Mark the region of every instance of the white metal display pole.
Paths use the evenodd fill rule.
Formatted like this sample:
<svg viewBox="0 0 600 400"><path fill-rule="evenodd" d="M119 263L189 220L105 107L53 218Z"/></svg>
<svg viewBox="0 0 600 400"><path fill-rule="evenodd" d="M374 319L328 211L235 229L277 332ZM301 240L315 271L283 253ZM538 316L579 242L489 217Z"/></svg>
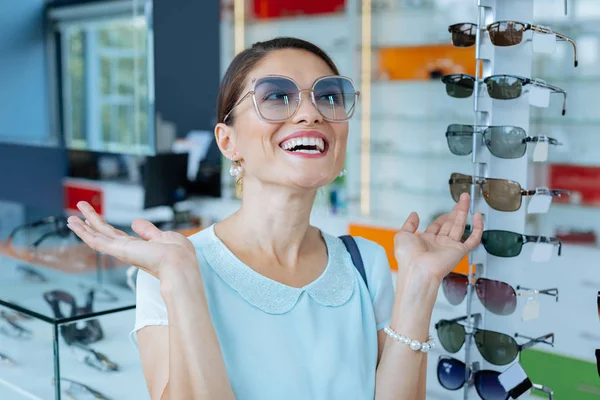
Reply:
<svg viewBox="0 0 600 400"><path fill-rule="evenodd" d="M485 27L495 21L510 20L524 22L532 22L534 0L478 0L478 29L476 39L476 75L482 79L491 75L506 74L531 77L532 63L532 46L530 40L516 46L498 47L491 43ZM497 126L504 125L521 127L529 133L530 107L527 94L512 100L494 100L490 98L483 82L476 80L474 94L475 125L484 126ZM473 183L479 177L510 179L520 183L523 189L528 189L528 156L517 159L502 159L492 156L483 142L482 133L473 135ZM482 245L470 255L470 264L474 264L476 268L469 277L471 283L476 276L499 280L511 284L514 288L519 284L525 284L521 280L529 267L528 253L524 250L520 257L508 258L500 258L487 254ZM522 207L516 212L503 212L495 210L488 206L481 194L479 185L473 185L471 191L472 197L471 212L480 211L484 218L484 230L495 229L525 233L526 211L527 199L523 198ZM524 331L519 306L512 316L497 316L487 311L473 293L474 291L470 285L467 300L467 312L470 316L477 313L482 315L475 327L513 335L516 331L527 336L539 333L529 327ZM509 366L497 366L487 363L473 344L472 336L467 335L465 361L468 373L470 367L503 371ZM464 398L479 398L472 385L465 385Z"/></svg>

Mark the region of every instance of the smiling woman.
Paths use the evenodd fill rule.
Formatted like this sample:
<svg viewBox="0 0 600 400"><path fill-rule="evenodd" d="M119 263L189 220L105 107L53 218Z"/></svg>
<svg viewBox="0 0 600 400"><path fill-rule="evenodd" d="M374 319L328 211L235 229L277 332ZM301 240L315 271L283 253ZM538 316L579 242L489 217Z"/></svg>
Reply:
<svg viewBox="0 0 600 400"><path fill-rule="evenodd" d="M364 278L341 240L310 225L310 214L318 189L332 182L339 175L345 160L349 120L352 116L359 96L350 78L342 77L329 57L315 45L295 38L279 38L257 44L237 55L222 80L218 101L218 122L214 131L220 151L232 162L232 175L245 178L241 208L229 217L188 238L173 232L163 232L147 221L136 220L131 227L141 238L134 238L106 224L86 202L78 205L87 221L71 216L68 226L91 247L142 269L138 275L136 323L131 339L138 345L151 399L319 400L374 399L425 400L426 355L433 345L428 333L433 307L442 279L480 242L483 226L480 213L474 216L471 236L462 243L470 197L464 193L450 214L442 215L423 232L416 234L420 218L412 212L395 238L395 255L398 261L398 278L395 292L384 248L360 237L354 240L364 264Z"/></svg>

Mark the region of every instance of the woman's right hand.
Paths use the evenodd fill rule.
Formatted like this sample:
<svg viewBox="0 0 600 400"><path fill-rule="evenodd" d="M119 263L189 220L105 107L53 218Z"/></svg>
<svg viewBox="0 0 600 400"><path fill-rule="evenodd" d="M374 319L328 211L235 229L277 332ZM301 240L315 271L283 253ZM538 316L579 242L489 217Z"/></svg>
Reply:
<svg viewBox="0 0 600 400"><path fill-rule="evenodd" d="M170 231L162 231L150 222L139 219L133 221L132 229L140 238L133 237L115 228L103 220L87 202L80 202L76 205L83 215L85 222L75 215L68 218L68 227L91 248L97 251L113 256L126 264L133 265L160 279L167 271L171 273L175 269L185 265L191 265L197 269L196 250L190 241L184 236L178 233Z"/></svg>

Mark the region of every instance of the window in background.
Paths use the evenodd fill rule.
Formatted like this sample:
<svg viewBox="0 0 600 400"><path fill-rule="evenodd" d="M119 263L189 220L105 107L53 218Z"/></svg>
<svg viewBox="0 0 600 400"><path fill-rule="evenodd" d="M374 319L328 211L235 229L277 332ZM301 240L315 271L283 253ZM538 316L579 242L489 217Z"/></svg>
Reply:
<svg viewBox="0 0 600 400"><path fill-rule="evenodd" d="M147 44L148 28L144 18L124 18L93 22L88 22L70 26L64 30L63 47L65 49L63 74L65 83L63 90L65 133L66 145L70 148L124 153L151 154L153 145L149 121L149 86Z"/></svg>

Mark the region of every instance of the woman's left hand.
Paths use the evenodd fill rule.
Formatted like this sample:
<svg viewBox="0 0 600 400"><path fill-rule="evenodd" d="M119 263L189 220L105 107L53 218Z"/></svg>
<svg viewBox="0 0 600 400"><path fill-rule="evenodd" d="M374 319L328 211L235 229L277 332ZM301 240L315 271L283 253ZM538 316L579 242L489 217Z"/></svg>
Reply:
<svg viewBox="0 0 600 400"><path fill-rule="evenodd" d="M447 274L451 272L464 256L475 249L480 242L483 229L483 221L480 213L476 213L473 218L473 228L470 236L463 244L461 240L465 227L469 210L469 194L463 194L452 211L439 217L422 233L418 233L419 217L415 212L411 213L400 231L396 234L394 248L400 271L416 267L421 273L425 273L427 277L440 282Z"/></svg>

